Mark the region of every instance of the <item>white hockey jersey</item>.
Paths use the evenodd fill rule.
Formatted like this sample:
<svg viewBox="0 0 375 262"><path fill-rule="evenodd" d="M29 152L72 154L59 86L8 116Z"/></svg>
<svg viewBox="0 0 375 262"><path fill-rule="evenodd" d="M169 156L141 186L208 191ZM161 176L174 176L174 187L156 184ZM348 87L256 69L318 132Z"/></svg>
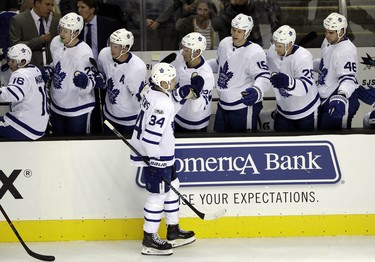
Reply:
<svg viewBox="0 0 375 262"><path fill-rule="evenodd" d="M146 82L147 69L145 63L137 56L131 53L128 53L129 55L128 59L122 63L115 62L112 58L110 47L106 47L99 53L98 62L99 70L105 74L107 79L107 83L106 87L107 89L104 108L104 116L114 122L126 126L134 126L140 107L138 100L136 95Z"/></svg>
<svg viewBox="0 0 375 262"><path fill-rule="evenodd" d="M175 106L170 93L166 93L158 90L153 86L148 89L142 97L141 104L141 109L137 119L131 140L132 146L143 156L149 159L150 165L161 168L173 165L175 160L175 141L173 124L175 115ZM131 161L138 166L147 166L138 155L131 151Z"/></svg>
<svg viewBox="0 0 375 262"><path fill-rule="evenodd" d="M357 58L357 50L353 43L347 38L336 44L332 45L328 43L327 39L324 40L321 47L321 60L314 60L314 70L319 71L318 84L318 89L320 96L324 99L329 98L336 89L345 92L349 98L358 86L357 77L357 67L358 63Z"/></svg>
<svg viewBox="0 0 375 262"><path fill-rule="evenodd" d="M242 47L235 47L231 37L226 37L220 42L217 53L216 65L210 62L214 72L218 72L217 90L219 97L219 103L224 110L237 110L247 107L241 101L242 96L241 92L248 88L255 86L262 90L263 94L267 91L270 85L269 79L270 75L266 61L266 55L262 47L257 44L247 41Z"/></svg>
<svg viewBox="0 0 375 262"><path fill-rule="evenodd" d="M208 126L211 114L212 89L215 85L215 81L214 76L212 70L210 66L203 57L200 64L193 68L188 68L181 55L179 53L177 57L181 57L180 62L176 65L178 77L178 82L179 86L190 85L191 79L193 73L198 73L204 80L204 85L199 98L195 99L188 99L183 105L176 115L175 120L180 126L186 129L193 130L201 129Z"/></svg>
<svg viewBox="0 0 375 262"><path fill-rule="evenodd" d="M281 72L295 79L295 86L293 90L290 90L274 88L277 105L277 111L286 118L294 120L303 118L314 112L320 106L320 99L313 75L313 56L309 51L302 47L298 46L294 46L291 54L285 57L280 57L275 50L275 46L272 44L267 53L267 63L271 72Z"/></svg>
<svg viewBox="0 0 375 262"><path fill-rule="evenodd" d="M11 110L4 116L4 120L21 133L33 140L36 140L44 135L47 125L49 117L47 109L47 97L45 91L45 85L40 71L36 66L30 65L24 68L20 68L11 74L8 86L0 88L0 102L11 102Z"/></svg>
<svg viewBox="0 0 375 262"><path fill-rule="evenodd" d="M93 71L89 59L93 54L91 49L85 42L79 41L74 47L65 47L63 43L60 42L60 36L56 36L51 43L50 48L53 60L54 74L53 76L52 87L50 91L52 103L50 108L57 113L66 116L78 116L92 111L95 105L94 85L94 81L88 81L88 86L84 89L78 87L73 83L74 73L77 70L84 72L90 76L92 76Z"/></svg>

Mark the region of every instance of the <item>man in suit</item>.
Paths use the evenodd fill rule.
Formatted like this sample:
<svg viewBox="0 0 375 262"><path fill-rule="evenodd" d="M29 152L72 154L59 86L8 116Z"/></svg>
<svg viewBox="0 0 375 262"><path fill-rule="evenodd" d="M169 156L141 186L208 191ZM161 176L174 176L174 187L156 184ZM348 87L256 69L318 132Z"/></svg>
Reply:
<svg viewBox="0 0 375 262"><path fill-rule="evenodd" d="M82 16L85 22L84 29L80 36L84 41L90 45L92 49L94 54L94 58L97 59L98 54L103 48L107 46L107 41L110 35L116 30L121 28L121 24L116 20L108 17L102 16L97 14L98 9L97 0L77 0L77 6L78 14ZM91 30L91 39L88 39L88 34Z"/></svg>
<svg viewBox="0 0 375 262"><path fill-rule="evenodd" d="M107 41L111 34L116 30L121 28L121 24L116 20L103 16L97 14L98 9L97 0L77 0L77 6L78 14L82 16L85 22L84 29L80 35L80 39L84 40L92 49L95 60L97 60L98 54L103 48L107 46ZM96 105L92 113L92 128L91 130L93 134L99 134L103 132L102 114L101 110L104 103L105 92L101 90L95 90Z"/></svg>
<svg viewBox="0 0 375 262"><path fill-rule="evenodd" d="M23 43L30 47L32 54L31 64L33 64L40 68L47 64L51 64L52 60L49 48L49 43L57 34L57 29L59 20L54 15L52 11L54 7L55 1L53 0L34 0L33 8L12 17L10 26L9 37L10 45L12 46L18 43Z"/></svg>

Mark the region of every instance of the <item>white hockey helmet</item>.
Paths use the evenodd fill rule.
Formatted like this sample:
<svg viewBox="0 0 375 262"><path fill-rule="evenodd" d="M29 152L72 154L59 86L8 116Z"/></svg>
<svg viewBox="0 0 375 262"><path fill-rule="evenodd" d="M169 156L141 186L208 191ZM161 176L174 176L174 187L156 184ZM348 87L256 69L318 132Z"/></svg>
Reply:
<svg viewBox="0 0 375 262"><path fill-rule="evenodd" d="M125 30L127 29L122 28L122 29L117 30L110 35L110 43L115 44L121 45L123 49L124 48L127 46L129 46L128 51L129 51L134 43L134 37L132 33L132 32Z"/></svg>
<svg viewBox="0 0 375 262"><path fill-rule="evenodd" d="M73 12L71 12L62 17L59 22L59 26L60 28L64 28L72 31L72 33L79 31L78 35L82 30L84 25L84 21L83 17Z"/></svg>
<svg viewBox="0 0 375 262"><path fill-rule="evenodd" d="M253 28L254 24L253 20L251 16L249 16L245 15L241 13L236 16L236 17L232 19L231 24L232 27L235 28L243 30L245 30L245 37L247 38Z"/></svg>
<svg viewBox="0 0 375 262"><path fill-rule="evenodd" d="M192 32L183 37L181 41L181 45L184 47L189 48L192 50L192 54L193 53L198 50L200 50L200 55L205 51L207 44L206 38L201 34L197 32Z"/></svg>
<svg viewBox="0 0 375 262"><path fill-rule="evenodd" d="M175 67L173 65L166 63L162 62L153 66L151 73L151 78L154 84L155 84L160 87L161 87L161 82L163 81L167 83L169 88L165 90L169 90L170 88L171 81L175 78L176 78L177 74Z"/></svg>
<svg viewBox="0 0 375 262"><path fill-rule="evenodd" d="M331 30L336 31L339 36L341 30L343 29L345 34L347 26L347 19L342 15L335 12L334 12L327 16L327 18L323 20L323 25L326 30Z"/></svg>
<svg viewBox="0 0 375 262"><path fill-rule="evenodd" d="M277 43L285 44L286 45L292 42L292 46L295 42L296 38L296 31L288 25L284 25L280 27L273 33L273 41Z"/></svg>
<svg viewBox="0 0 375 262"><path fill-rule="evenodd" d="M17 64L23 63L22 62L24 59L26 63L22 66L22 67L30 63L32 57L32 53L30 48L27 45L19 43L11 47L10 47L7 54L8 58L16 60Z"/></svg>

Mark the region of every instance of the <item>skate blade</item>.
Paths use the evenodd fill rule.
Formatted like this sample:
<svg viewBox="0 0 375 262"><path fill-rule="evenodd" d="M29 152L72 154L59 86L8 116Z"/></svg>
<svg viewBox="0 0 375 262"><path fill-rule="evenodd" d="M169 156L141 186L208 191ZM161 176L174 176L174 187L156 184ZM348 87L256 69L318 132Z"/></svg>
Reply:
<svg viewBox="0 0 375 262"><path fill-rule="evenodd" d="M162 250L157 249L153 248L151 248L143 246L141 253L141 254L145 255L149 255L166 256L174 254L172 249Z"/></svg>
<svg viewBox="0 0 375 262"><path fill-rule="evenodd" d="M197 239L194 237L194 236L187 239L181 239L171 240L169 241L168 239L168 244L169 242L172 246L172 248L175 248L187 245L192 243Z"/></svg>

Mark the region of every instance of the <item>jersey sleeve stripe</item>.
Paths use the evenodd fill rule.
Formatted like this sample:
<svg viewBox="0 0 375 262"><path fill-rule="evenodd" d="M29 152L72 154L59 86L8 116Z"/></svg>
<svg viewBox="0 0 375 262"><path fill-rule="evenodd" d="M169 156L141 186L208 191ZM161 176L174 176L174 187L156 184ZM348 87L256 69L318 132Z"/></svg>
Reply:
<svg viewBox="0 0 375 262"><path fill-rule="evenodd" d="M8 88L7 89L11 95L12 95L17 99L15 100L20 101L20 98L19 97L12 89Z"/></svg>

